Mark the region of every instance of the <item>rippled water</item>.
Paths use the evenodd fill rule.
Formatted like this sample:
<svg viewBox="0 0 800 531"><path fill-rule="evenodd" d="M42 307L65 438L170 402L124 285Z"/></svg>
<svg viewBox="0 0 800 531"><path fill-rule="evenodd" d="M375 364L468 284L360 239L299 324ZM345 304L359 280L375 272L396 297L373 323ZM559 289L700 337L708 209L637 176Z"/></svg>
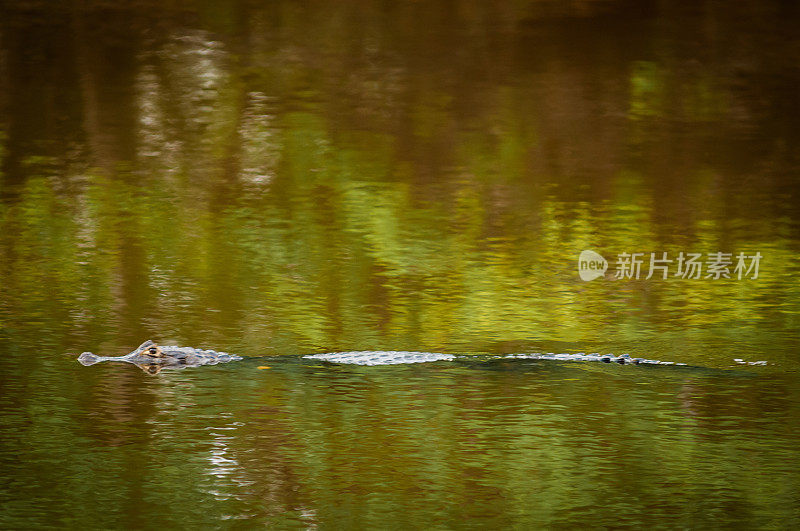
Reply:
<svg viewBox="0 0 800 531"><path fill-rule="evenodd" d="M800 358L800 210L800 129L798 8L791 2L524 1L520 2L318 2L110 3L91 1L55 5L27 0L0 7L0 428L0 527L163 528L248 526L347 528L797 528L800 523ZM720 253L762 255L758 278L729 278L662 278L614 279L619 254ZM128 365L79 366L77 353L124 354L148 338L167 344L212 348L246 356L242 362L148 374ZM334 365L300 355L352 350L409 350L459 355L455 361L386 366ZM674 361L688 366L642 366L501 358L497 355L532 352L600 352ZM610 262L606 276L587 282L578 277L578 256L585 249L600 253Z"/></svg>
<svg viewBox="0 0 800 531"><path fill-rule="evenodd" d="M225 526L230 519L247 519L252 524L351 527L446 528L465 526L619 527L652 525L661 527L788 526L797 516L798 411L796 377L737 370L631 366L522 360L462 361L386 367L341 366L288 356L149 375L126 365L84 368L66 359L4 390L25 398L25 409L4 407L3 444L4 524L45 523L78 527Z"/></svg>

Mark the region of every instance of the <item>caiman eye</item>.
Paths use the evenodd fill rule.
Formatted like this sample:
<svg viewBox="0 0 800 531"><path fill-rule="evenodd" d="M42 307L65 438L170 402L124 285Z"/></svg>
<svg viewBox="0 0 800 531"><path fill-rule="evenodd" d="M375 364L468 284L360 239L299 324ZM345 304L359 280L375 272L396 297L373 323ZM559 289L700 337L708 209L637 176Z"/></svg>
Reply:
<svg viewBox="0 0 800 531"><path fill-rule="evenodd" d="M150 347L149 349L149 353L152 355L156 355L157 353L157 348L155 347Z"/></svg>

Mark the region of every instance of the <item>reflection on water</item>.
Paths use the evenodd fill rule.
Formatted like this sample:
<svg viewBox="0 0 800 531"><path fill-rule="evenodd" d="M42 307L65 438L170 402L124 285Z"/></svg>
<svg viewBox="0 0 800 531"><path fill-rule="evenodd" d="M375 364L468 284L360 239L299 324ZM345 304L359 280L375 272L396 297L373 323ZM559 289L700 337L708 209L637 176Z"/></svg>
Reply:
<svg viewBox="0 0 800 531"><path fill-rule="evenodd" d="M56 522L93 527L169 524L218 525L220 520L248 518L251 523L351 527L449 528L469 521L471 525L545 527L625 526L712 527L745 523L748 528L784 524L797 518L797 396L796 378L729 370L560 363L528 360L457 361L407 366L338 366L292 357L270 359L270 369L256 370L257 360L149 376L128 366L81 367L67 359L26 388L14 381L10 391L25 394L29 411L4 418L19 429L3 431L5 497L3 523ZM54 399L52 388L67 389ZM55 378L69 379L72 390Z"/></svg>
<svg viewBox="0 0 800 531"><path fill-rule="evenodd" d="M778 525L797 523L797 353L800 307L798 209L798 7L788 2L705 3L636 1L396 2L151 3L120 7L93 1L53 5L27 0L0 8L0 339L0 400L1 524L89 526L216 525L224 518L286 525L452 527L466 518L489 526ZM202 346L253 356L370 349L481 353L547 351L624 353L709 367L712 372L514 362L338 369L280 357L262 371L253 362L149 376L130 367L80 367L71 353L122 354L149 337L167 343ZM594 249L613 263L618 253L762 253L758 280L579 280L576 260L583 249ZM728 370L734 358L769 361L768 367ZM179 491L183 503L162 502Z"/></svg>

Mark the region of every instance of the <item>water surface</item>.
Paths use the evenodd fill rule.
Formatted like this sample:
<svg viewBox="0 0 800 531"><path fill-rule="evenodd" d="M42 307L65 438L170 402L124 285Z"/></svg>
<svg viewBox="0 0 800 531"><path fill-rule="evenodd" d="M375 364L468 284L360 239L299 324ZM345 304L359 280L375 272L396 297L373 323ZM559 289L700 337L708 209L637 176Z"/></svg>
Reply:
<svg viewBox="0 0 800 531"><path fill-rule="evenodd" d="M362 2L67 3L20 2L0 8L0 506L0 526L113 528L273 526L339 528L798 527L800 516L798 338L800 334L800 247L798 9L792 2L437 2ZM759 278L615 279L612 269L619 253L761 253ZM146 340L224 350L248 357L244 362L148 375L129 365L79 366L78 353L123 354ZM351 367L300 359L299 355L343 350L413 350L477 356L470 359L415 366ZM484 356L523 352L603 352L677 361L691 367L650 367L488 359ZM578 254L592 248L612 262L607 277L584 283L577 274ZM766 366L738 365L733 359L768 362Z"/></svg>

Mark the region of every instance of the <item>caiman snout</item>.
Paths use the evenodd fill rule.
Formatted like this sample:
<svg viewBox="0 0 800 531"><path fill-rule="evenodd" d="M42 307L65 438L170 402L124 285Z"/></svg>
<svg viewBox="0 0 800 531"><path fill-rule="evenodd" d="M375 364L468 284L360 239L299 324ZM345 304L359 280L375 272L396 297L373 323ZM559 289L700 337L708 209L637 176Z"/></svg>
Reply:
<svg viewBox="0 0 800 531"><path fill-rule="evenodd" d="M84 352L79 356L78 360L82 365L87 366L92 365L100 361L100 357L90 352Z"/></svg>

